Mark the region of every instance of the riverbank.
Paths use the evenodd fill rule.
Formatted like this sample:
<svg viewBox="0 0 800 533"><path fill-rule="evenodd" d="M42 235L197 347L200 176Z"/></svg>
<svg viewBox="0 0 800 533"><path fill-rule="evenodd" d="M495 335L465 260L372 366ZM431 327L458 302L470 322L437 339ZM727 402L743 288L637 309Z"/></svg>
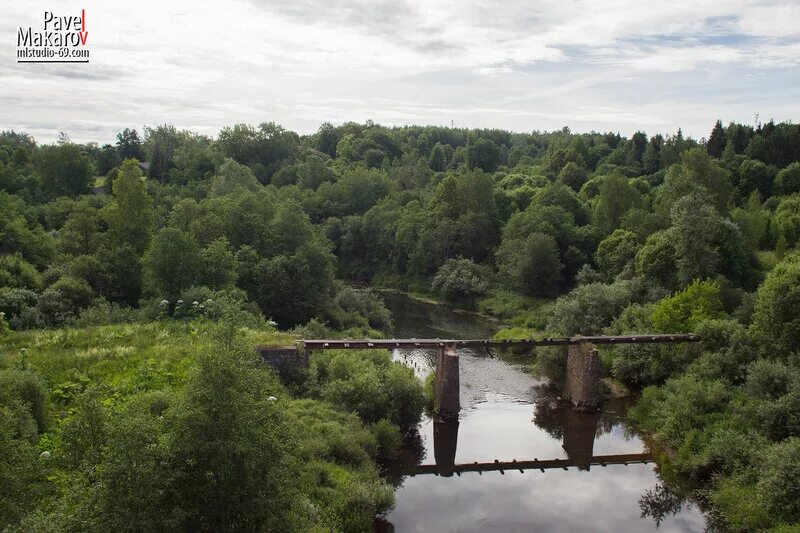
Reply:
<svg viewBox="0 0 800 533"><path fill-rule="evenodd" d="M401 444L400 425L416 426L422 407L422 388L408 368L392 363L387 352L351 355L328 352L313 355L315 367L335 365L338 370L287 386L252 351L254 345L291 345L296 335L266 327L258 329L234 328L234 337L220 338L224 325L204 319L166 321L3 333L0 349L0 479L4 480L0 508L0 529L14 531L68 530L103 531L130 528L145 530L195 530L205 523L238 524L245 529L294 531L327 530L354 532L371 530L375 516L383 515L394 505L393 489L380 477L378 463L394 455ZM18 430L25 438L13 437Z"/></svg>

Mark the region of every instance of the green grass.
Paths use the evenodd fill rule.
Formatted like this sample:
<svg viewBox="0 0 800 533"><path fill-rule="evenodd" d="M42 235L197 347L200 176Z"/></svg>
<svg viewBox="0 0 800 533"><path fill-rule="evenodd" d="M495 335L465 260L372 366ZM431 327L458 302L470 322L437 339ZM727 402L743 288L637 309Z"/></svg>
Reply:
<svg viewBox="0 0 800 533"><path fill-rule="evenodd" d="M44 377L51 391L51 400L66 406L89 386L99 385L110 387L114 398L121 399L141 391L180 387L184 381L197 353L212 340L205 322L164 321L141 324L125 324L51 330L33 330L10 333L0 347L0 368L22 365L28 365ZM282 332L244 330L241 334L253 346L261 344L292 344L294 337Z"/></svg>
<svg viewBox="0 0 800 533"><path fill-rule="evenodd" d="M480 313L494 316L515 327L532 331L544 329L545 321L542 309L550 300L533 298L511 291L503 289L497 289L492 291L490 295L478 301L478 309Z"/></svg>

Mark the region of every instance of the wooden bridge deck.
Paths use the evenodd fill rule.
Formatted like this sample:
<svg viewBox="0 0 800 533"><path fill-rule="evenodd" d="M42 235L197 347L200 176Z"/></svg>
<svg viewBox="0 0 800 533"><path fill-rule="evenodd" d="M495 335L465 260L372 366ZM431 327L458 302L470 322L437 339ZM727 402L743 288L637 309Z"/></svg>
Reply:
<svg viewBox="0 0 800 533"><path fill-rule="evenodd" d="M698 342L699 336L690 334L654 334L649 335L591 336L559 337L553 337L534 339L501 340L485 339L371 339L349 340L320 339L299 341L300 346L308 350L345 349L384 349L407 348L437 348L447 346L452 346L458 348L485 348L555 346L565 346L585 343L609 345L618 344L675 343Z"/></svg>
<svg viewBox="0 0 800 533"><path fill-rule="evenodd" d="M467 472L483 472L498 471L502 473L509 471L539 470L543 472L549 469L559 469L566 470L571 467L585 468L589 466L599 466L639 464L646 464L652 462L652 455L645 453L625 454L593 456L585 461L569 459L532 460L503 462L497 461L486 463L466 463L443 467L434 464L413 466L407 469L404 473L412 476L428 474L438 475L443 472L459 474Z"/></svg>

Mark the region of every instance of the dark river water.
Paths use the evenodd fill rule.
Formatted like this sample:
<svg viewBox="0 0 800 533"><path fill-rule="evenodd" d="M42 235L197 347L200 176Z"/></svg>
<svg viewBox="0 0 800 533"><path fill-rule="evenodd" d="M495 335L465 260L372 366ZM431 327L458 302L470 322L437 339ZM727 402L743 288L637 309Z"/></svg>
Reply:
<svg viewBox="0 0 800 533"><path fill-rule="evenodd" d="M397 485L396 506L381 529L400 532L581 532L588 531L638 532L642 531L685 532L704 531L707 521L695 504L680 497L661 480L655 463L601 464L603 456L629 454L648 462L650 458L646 445L625 422L626 402L606 402L599 414L579 414L564 406L541 380L493 354L465 350L460 353L461 414L458 423L443 423L424 416L419 428L419 438L405 459L390 467L388 477ZM489 338L496 330L495 324L476 315L455 312L445 307L423 303L397 293L382 294L394 318L394 336L406 338ZM421 379L431 372L432 353L422 350L397 350L392 357L413 367ZM519 470L494 463L570 459L573 467Z"/></svg>

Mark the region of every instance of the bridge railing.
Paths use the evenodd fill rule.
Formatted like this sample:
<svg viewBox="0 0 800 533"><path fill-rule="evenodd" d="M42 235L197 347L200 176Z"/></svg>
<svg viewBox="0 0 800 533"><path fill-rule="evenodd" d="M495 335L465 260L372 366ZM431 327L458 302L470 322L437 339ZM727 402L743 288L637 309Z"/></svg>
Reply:
<svg viewBox="0 0 800 533"><path fill-rule="evenodd" d="M666 343L682 343L699 341L699 336L691 334L651 334L647 335L587 336L533 338L529 339L498 340L492 339L362 339L356 340L322 339L302 340L297 343L306 350L349 349L385 349L408 348L441 348L445 347L466 348L495 348L510 347L562 346L579 345L585 343L600 345Z"/></svg>

